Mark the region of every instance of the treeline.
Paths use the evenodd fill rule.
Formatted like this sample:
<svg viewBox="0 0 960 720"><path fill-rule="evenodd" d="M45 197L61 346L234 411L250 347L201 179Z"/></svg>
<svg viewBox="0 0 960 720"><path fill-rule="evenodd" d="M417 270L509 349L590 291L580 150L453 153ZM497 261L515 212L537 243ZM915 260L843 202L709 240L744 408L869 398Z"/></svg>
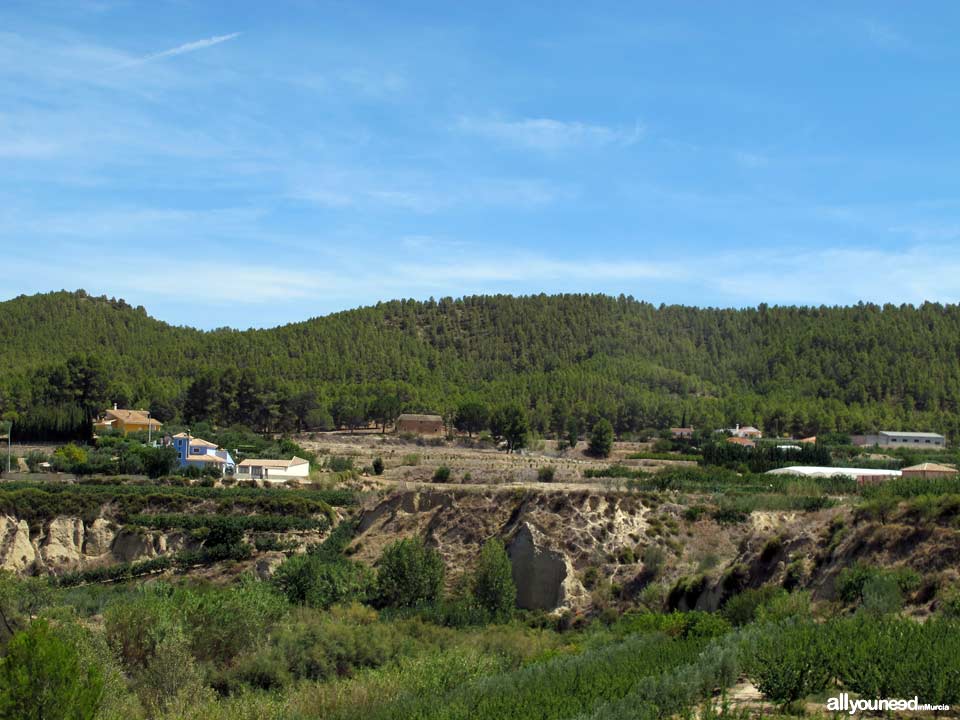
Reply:
<svg viewBox="0 0 960 720"><path fill-rule="evenodd" d="M625 297L595 295L483 296L422 302L394 301L271 329L202 331L166 325L120 300L91 297L80 291L22 297L0 304L0 413L11 414L24 438L67 439L87 433L89 417L110 404L148 408L157 419L244 425L263 431L311 430L388 423L401 411L433 411L451 417L464 401L474 398L493 408L515 400L524 407L532 428L546 435L561 417L573 418L585 428L606 417L619 433L686 423L703 428L750 422L772 434L854 433L894 427L935 430L956 436L960 430L960 307L940 304L803 308L774 307L728 310L653 305Z"/></svg>

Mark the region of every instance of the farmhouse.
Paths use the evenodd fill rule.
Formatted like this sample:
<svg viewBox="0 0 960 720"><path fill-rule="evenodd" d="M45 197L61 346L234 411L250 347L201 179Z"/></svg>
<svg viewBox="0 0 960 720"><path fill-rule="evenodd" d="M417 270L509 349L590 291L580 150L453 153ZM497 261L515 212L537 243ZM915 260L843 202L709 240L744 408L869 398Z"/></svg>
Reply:
<svg viewBox="0 0 960 720"><path fill-rule="evenodd" d="M876 446L886 448L908 447L930 449L942 449L946 447L946 441L944 436L937 433L904 431L880 431L879 433L873 434L852 436L851 441L855 446Z"/></svg>
<svg viewBox="0 0 960 720"><path fill-rule="evenodd" d="M396 431L399 433L411 433L423 435L434 434L441 434L445 431L442 416L433 414L416 414L404 413L399 416L396 423Z"/></svg>
<svg viewBox="0 0 960 720"><path fill-rule="evenodd" d="M929 462L919 464L902 469L902 476L905 478L909 477L913 478L932 479L948 477L952 478L958 476L958 470L953 467L941 464Z"/></svg>
<svg viewBox="0 0 960 720"><path fill-rule="evenodd" d="M756 447L756 442L754 440L744 437L737 437L735 436L726 438L726 442L732 444L738 445L743 447L752 448Z"/></svg>
<svg viewBox="0 0 960 720"><path fill-rule="evenodd" d="M690 427L675 427L670 429L673 439L692 439L694 431L694 428Z"/></svg>
<svg viewBox="0 0 960 720"><path fill-rule="evenodd" d="M162 427L162 423L149 417L149 411L143 410L119 409L115 403L113 408L102 412L93 425L95 432L115 430L120 431L125 435L131 432L138 432L157 431Z"/></svg>
<svg viewBox="0 0 960 720"><path fill-rule="evenodd" d="M293 479L305 479L309 477L309 461L295 456L289 460L267 459L257 459L251 458L243 460L237 467L237 478L281 483Z"/></svg>
<svg viewBox="0 0 960 720"><path fill-rule="evenodd" d="M753 426L742 426L738 424L732 428L722 428L716 431L719 433L726 433L733 437L739 438L762 439L762 432L757 428Z"/></svg>

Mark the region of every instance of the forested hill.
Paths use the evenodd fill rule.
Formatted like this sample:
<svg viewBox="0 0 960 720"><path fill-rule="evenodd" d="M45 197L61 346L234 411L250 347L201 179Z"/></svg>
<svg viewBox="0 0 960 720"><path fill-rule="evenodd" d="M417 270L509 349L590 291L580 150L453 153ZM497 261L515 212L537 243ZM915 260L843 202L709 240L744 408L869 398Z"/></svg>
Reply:
<svg viewBox="0 0 960 720"><path fill-rule="evenodd" d="M953 306L762 307L741 310L656 306L629 298L597 295L483 296L425 302L393 301L266 330L198 330L167 325L120 300L92 297L81 291L20 297L0 304L0 411L18 413L23 426L50 424L54 415L76 417L108 402L154 408L157 416L222 423L242 422L263 429L325 426L332 420L351 423L411 408L450 412L469 395L491 404L520 401L541 431L570 414L586 422L601 415L612 419L621 431L686 421L701 426L738 422L794 433L873 430L879 427L935 429L955 434L960 427L960 308Z"/></svg>

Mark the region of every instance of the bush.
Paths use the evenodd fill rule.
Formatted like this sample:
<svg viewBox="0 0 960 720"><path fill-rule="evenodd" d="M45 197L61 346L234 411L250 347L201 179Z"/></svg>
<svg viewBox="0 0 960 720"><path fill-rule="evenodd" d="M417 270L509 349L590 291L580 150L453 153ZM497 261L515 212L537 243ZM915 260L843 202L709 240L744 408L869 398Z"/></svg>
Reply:
<svg viewBox="0 0 960 720"><path fill-rule="evenodd" d="M450 468L444 465L440 465L434 472L432 477L432 481L438 483L445 483L449 481L451 473Z"/></svg>
<svg viewBox="0 0 960 720"><path fill-rule="evenodd" d="M378 667L398 656L402 646L396 630L389 624L374 624L377 619L376 611L357 605L344 608L336 608L322 614L310 609L299 610L277 633L275 643L278 662L296 679L323 680L339 676L349 676L358 669Z"/></svg>
<svg viewBox="0 0 960 720"><path fill-rule="evenodd" d="M238 584L227 588L211 588L200 591L179 591L174 596L174 601L179 605L188 633L191 652L198 660L224 664L250 647L261 637L266 635L287 609L284 601L270 585L248 577Z"/></svg>
<svg viewBox="0 0 960 720"><path fill-rule="evenodd" d="M354 462L352 457L331 456L326 459L325 468L330 471L336 473L348 471L354 469Z"/></svg>
<svg viewBox="0 0 960 720"><path fill-rule="evenodd" d="M383 474L384 470L384 460L378 456L373 459L372 466L373 474L378 476Z"/></svg>
<svg viewBox="0 0 960 720"><path fill-rule="evenodd" d="M811 621L801 621L759 628L749 643L749 649L744 653L747 675L767 699L783 706L825 689L831 677L832 646L817 624Z"/></svg>
<svg viewBox="0 0 960 720"><path fill-rule="evenodd" d="M644 547L641 558L644 574L651 580L658 578L662 572L667 560L666 552L658 545L652 544Z"/></svg>
<svg viewBox="0 0 960 720"><path fill-rule="evenodd" d="M45 452L34 450L30 450L24 458L30 472L39 472L39 465L50 460L49 456Z"/></svg>
<svg viewBox="0 0 960 720"><path fill-rule="evenodd" d="M785 591L772 585L767 585L754 589L747 589L727 599L720 609L720 614L735 626L742 626L750 624L757 618L757 612L760 607L768 603L774 598L783 595Z"/></svg>
<svg viewBox="0 0 960 720"><path fill-rule="evenodd" d="M271 579L272 583L282 591L290 602L325 609L335 604L355 601L364 602L370 594L373 584L373 573L367 566L341 558L331 561L316 555L311 554L294 556L288 559L278 567Z"/></svg>
<svg viewBox="0 0 960 720"><path fill-rule="evenodd" d="M512 576L512 566L503 544L499 539L490 539L482 547L472 582L472 594L477 603L489 613L491 617L498 621L508 619L515 609L517 589Z"/></svg>
<svg viewBox="0 0 960 720"><path fill-rule="evenodd" d="M27 629L14 635L7 646L5 656L0 662L0 717L27 720L90 720L96 716L103 696L104 682L102 670L94 664L82 664L77 650L60 637L61 633L43 620L35 620Z"/></svg>
<svg viewBox="0 0 960 720"><path fill-rule="evenodd" d="M902 609L903 603L902 593L897 579L888 575L874 575L864 582L861 593L863 607L866 611L878 614L889 614L897 612Z"/></svg>
<svg viewBox="0 0 960 720"><path fill-rule="evenodd" d="M842 571L838 577L836 585L837 596L845 602L850 603L862 601L864 589L869 580L879 577L884 577L892 579L901 593L908 593L917 589L921 582L921 577L917 572L907 568L886 569L858 563L853 566Z"/></svg>
<svg viewBox="0 0 960 720"><path fill-rule="evenodd" d="M376 599L381 606L400 607L409 607L434 603L441 598L445 571L442 559L437 551L426 547L421 538L411 538L398 541L385 548L378 563L376 586Z"/></svg>
<svg viewBox="0 0 960 720"><path fill-rule="evenodd" d="M539 482L552 483L555 478L555 468L552 466L543 466L537 469L537 478Z"/></svg>
<svg viewBox="0 0 960 720"><path fill-rule="evenodd" d="M612 448L614 437L614 431L610 422L602 417L593 427L590 434L589 445L589 453L597 457L609 457Z"/></svg>

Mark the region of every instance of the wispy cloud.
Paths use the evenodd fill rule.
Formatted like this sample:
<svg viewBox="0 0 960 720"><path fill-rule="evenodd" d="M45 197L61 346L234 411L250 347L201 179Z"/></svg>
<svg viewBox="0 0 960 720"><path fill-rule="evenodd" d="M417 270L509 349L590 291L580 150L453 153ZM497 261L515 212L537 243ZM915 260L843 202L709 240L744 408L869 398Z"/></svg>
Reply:
<svg viewBox="0 0 960 720"><path fill-rule="evenodd" d="M902 50L910 47L910 41L895 28L885 23L872 19L863 20L861 25L868 41L872 44L880 48L887 50Z"/></svg>
<svg viewBox="0 0 960 720"><path fill-rule="evenodd" d="M241 35L240 31L226 35L214 36L207 38L182 44L178 46L162 51L154 53L122 63L119 67L127 67L142 64L160 59L184 54L211 47L231 40Z"/></svg>
<svg viewBox="0 0 960 720"><path fill-rule="evenodd" d="M591 146L599 147L611 145L627 146L636 143L643 135L644 130L640 122L628 128L571 121L564 121L548 118L531 118L511 120L470 117L460 117L456 124L458 130L513 145L541 151L557 151L574 147Z"/></svg>
<svg viewBox="0 0 960 720"><path fill-rule="evenodd" d="M295 199L330 208L380 207L404 210L421 214L430 214L461 207L488 207L535 208L546 206L558 201L573 199L578 195L577 189L536 178L465 177L453 186L438 177L421 173L392 173L386 176L361 170L334 170L298 180L289 195Z"/></svg>

